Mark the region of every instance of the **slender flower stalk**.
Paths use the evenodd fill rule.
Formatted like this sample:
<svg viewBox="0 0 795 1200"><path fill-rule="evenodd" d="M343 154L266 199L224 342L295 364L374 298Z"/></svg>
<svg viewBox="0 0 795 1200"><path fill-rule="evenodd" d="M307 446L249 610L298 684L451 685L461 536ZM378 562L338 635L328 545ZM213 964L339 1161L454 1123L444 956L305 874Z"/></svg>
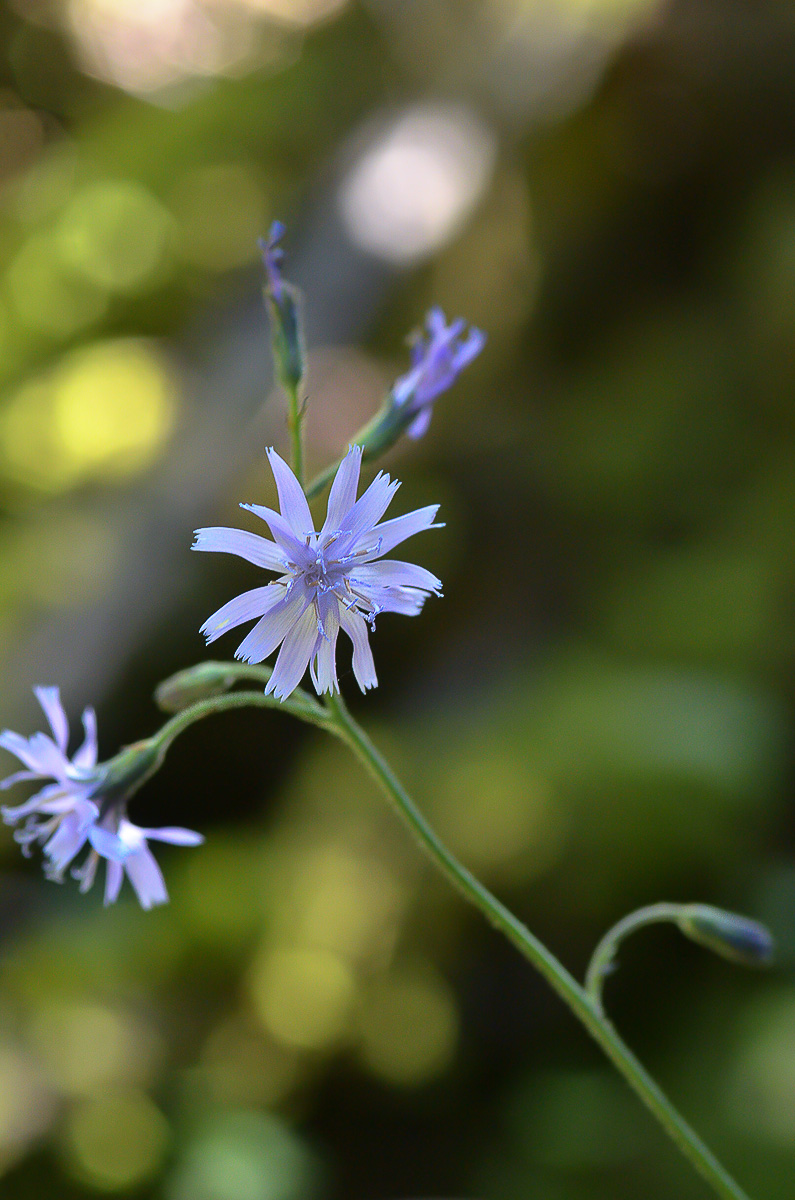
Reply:
<svg viewBox="0 0 795 1200"><path fill-rule="evenodd" d="M499 930L542 975L602 1049L684 1155L721 1200L750 1200L741 1188L675 1108L607 1019L598 1000L587 992L538 938L534 935L456 859L433 830L386 761L348 711L339 695L329 694L325 701L325 711L306 695L307 712L291 698L283 708L341 738L380 787L425 854L446 879ZM275 701L260 691L214 695L183 710L167 723L153 741L157 741L162 750L195 721L229 709L250 705L272 707ZM259 682L263 668L255 666L237 668L240 680L246 677ZM219 674L224 664L215 664L215 673Z"/></svg>
<svg viewBox="0 0 795 1200"><path fill-rule="evenodd" d="M306 359L300 293L292 284L284 280L281 270L284 252L279 243L285 232L282 222L276 221L272 224L268 239L259 241L266 273L264 297L270 321L272 350L277 374L288 398L288 425L291 441L294 472L303 486L304 480L303 424L304 412L302 392L306 369Z"/></svg>
<svg viewBox="0 0 795 1200"><path fill-rule="evenodd" d="M247 663L259 663L281 646L266 692L284 700L296 689L308 666L316 692L339 692L335 653L340 630L344 631L353 644L353 671L362 692L378 684L368 634L382 611L418 615L428 595L440 595L441 583L430 571L414 564L381 557L409 537L433 526L438 506L432 505L384 522L380 521L400 484L381 472L357 501L362 449L353 445L341 463L330 492L325 522L318 533L298 478L273 448L267 452L277 487L281 512L253 504L242 505L266 522L275 540L237 529L215 527L196 530L194 550L233 553L278 575L275 581L234 598L207 619L202 628L208 644L232 628L254 619L258 622L236 649L236 657Z"/></svg>
<svg viewBox="0 0 795 1200"><path fill-rule="evenodd" d="M384 793L423 851L451 884L495 926L543 976L588 1031L686 1157L722 1200L750 1200L681 1115L620 1037L599 1006L556 957L495 897L450 852L423 816L386 761L347 710L340 696L328 696L326 702L336 721L336 732L347 744Z"/></svg>

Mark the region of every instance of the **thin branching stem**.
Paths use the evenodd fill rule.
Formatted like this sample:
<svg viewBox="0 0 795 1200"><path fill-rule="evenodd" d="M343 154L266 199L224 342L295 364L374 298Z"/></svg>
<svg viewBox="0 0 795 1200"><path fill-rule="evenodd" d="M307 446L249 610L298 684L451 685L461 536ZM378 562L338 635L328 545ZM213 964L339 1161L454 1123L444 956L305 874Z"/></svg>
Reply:
<svg viewBox="0 0 795 1200"><path fill-rule="evenodd" d="M382 789L425 853L448 880L535 966L592 1036L686 1157L722 1200L750 1200L681 1115L621 1038L596 1002L547 948L494 896L449 851L414 803L386 761L348 711L340 695L327 698L327 709L336 722L332 730L344 740Z"/></svg>

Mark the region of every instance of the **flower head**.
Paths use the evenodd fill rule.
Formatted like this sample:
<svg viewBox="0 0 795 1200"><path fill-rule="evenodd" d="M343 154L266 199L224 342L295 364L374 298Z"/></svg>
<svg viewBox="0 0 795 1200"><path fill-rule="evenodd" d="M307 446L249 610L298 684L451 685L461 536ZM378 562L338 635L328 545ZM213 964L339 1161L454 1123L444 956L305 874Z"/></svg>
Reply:
<svg viewBox="0 0 795 1200"><path fill-rule="evenodd" d="M17 807L3 806L0 811L6 824L25 823L13 833L27 857L37 842L42 845L47 878L61 883L66 870L87 843L91 848L85 865L71 872L82 880L82 891L89 887L100 855L108 860L109 882L105 902L116 899L118 891L123 863L144 908L168 899L158 867L146 867L152 854L142 846L149 859L144 859L139 844L127 834L127 827L136 830L125 818L127 798L160 763L160 751L153 741L137 743L105 763L97 763L96 717L91 707L83 712L84 742L70 759L67 754L69 727L57 687L41 687L34 689L53 734L35 733L28 739L7 729L0 733L0 745L21 760L25 768L0 782L2 790L25 780L50 780L32 798ZM140 830L141 835L193 846L204 839L188 830ZM91 864L89 883L84 882Z"/></svg>
<svg viewBox="0 0 795 1200"><path fill-rule="evenodd" d="M28 857L35 842L42 844L47 861L47 873L57 879L86 842L99 815L99 807L91 797L98 780L96 721L93 709L87 707L83 713L84 741L71 759L66 754L70 728L56 687L39 687L34 690L53 734L35 733L28 739L7 729L0 733L0 745L18 758L26 768L9 776L0 783L0 788L5 789L18 782L32 780L51 780L24 804L15 807L3 806L1 811L4 822L13 825L22 820L26 823L13 834Z"/></svg>
<svg viewBox="0 0 795 1200"><path fill-rule="evenodd" d="M234 598L207 619L201 629L208 643L249 620L258 621L237 648L236 658L258 664L281 646L266 692L283 700L297 687L308 666L317 693L340 691L336 671L336 643L341 628L353 643L353 670L362 691L378 684L367 634L379 613L389 611L416 616L429 594L440 595L441 582L423 567L381 557L413 534L432 527L438 506L429 506L381 523L381 519L399 485L381 472L357 501L362 447L352 446L342 461L330 490L326 519L321 530L316 532L304 493L292 470L272 448L267 452L278 490L281 513L258 505L242 505L267 522L274 540L237 529L215 527L197 530L193 549L232 553L277 574L278 579Z"/></svg>
<svg viewBox="0 0 795 1200"><path fill-rule="evenodd" d="M392 401L400 407L405 407L408 414L413 418L407 429L408 435L416 439L422 436L429 426L434 402L439 395L451 386L459 374L483 349L486 337L482 331L472 326L464 337L466 322L462 319L455 320L447 327L444 312L438 307L433 307L426 316L427 341L420 332L416 333L411 341L412 359L411 369L397 380L392 390Z"/></svg>

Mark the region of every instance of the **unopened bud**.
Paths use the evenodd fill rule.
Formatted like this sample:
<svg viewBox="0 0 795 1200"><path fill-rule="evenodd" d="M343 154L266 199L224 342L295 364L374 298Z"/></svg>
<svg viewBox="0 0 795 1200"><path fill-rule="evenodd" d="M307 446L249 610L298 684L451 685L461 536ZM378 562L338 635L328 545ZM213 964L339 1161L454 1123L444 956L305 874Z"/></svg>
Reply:
<svg viewBox="0 0 795 1200"><path fill-rule="evenodd" d="M232 688L238 678L232 664L219 662L205 662L180 671L160 683L154 692L156 704L164 712L177 713L195 703L224 693Z"/></svg>
<svg viewBox="0 0 795 1200"><path fill-rule="evenodd" d="M281 272L283 252L278 243L285 230L281 222L273 222L268 239L261 239L259 243L267 276L264 295L270 323L272 349L276 371L282 385L291 392L297 390L304 376L306 368L306 359L301 310L301 297L298 289L283 279Z"/></svg>
<svg viewBox="0 0 795 1200"><path fill-rule="evenodd" d="M682 932L691 939L727 959L746 966L766 966L774 955L774 942L772 936L765 926L751 919L707 905L695 904L682 906L676 921Z"/></svg>

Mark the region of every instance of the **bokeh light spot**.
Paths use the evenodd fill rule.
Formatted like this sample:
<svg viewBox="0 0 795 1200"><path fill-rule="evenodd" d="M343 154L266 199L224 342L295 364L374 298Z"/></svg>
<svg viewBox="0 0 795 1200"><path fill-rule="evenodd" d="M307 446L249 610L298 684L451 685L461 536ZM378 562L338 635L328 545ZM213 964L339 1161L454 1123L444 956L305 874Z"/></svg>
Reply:
<svg viewBox="0 0 795 1200"><path fill-rule="evenodd" d="M52 239L44 234L34 234L24 243L9 266L6 276L6 288L12 304L21 321L31 329L56 337L67 337L99 320L103 315L107 306L107 291L87 279L78 277L61 262Z"/></svg>
<svg viewBox="0 0 795 1200"><path fill-rule="evenodd" d="M68 1094L88 1095L100 1086L122 1081L141 1083L146 1082L159 1057L160 1047L153 1031L127 1015L96 1004L67 1004L55 1006L43 1006L36 1014L31 1027L31 1037L42 1063L53 1083L58 1089Z"/></svg>
<svg viewBox="0 0 795 1200"><path fill-rule="evenodd" d="M294 948L270 950L252 969L250 984L252 997L263 1024L276 1040L303 1050L318 1050L330 1047L337 1043L349 1029L352 1005L355 997L355 982L350 967L338 956L324 949Z"/></svg>
<svg viewBox="0 0 795 1200"><path fill-rule="evenodd" d="M215 164L190 172L180 181L171 198L173 209L181 227L180 252L185 261L207 270L225 270L250 263L258 259L257 239L265 227L268 202L265 190L251 166L241 163Z"/></svg>
<svg viewBox="0 0 795 1200"><path fill-rule="evenodd" d="M111 1192L127 1190L144 1182L153 1176L161 1166L169 1141L169 1128L165 1118L148 1096L136 1089L99 1093L78 1105L68 1116L63 1135L66 1162L73 1175L99 1190Z"/></svg>
<svg viewBox="0 0 795 1200"><path fill-rule="evenodd" d="M136 291L157 276L165 261L172 232L173 221L167 210L149 191L134 182L108 180L85 187L73 197L62 216L55 237L57 250L64 263L97 286L116 292Z"/></svg>
<svg viewBox="0 0 795 1200"><path fill-rule="evenodd" d="M783 990L751 1006L745 1023L744 1040L733 1082L726 1095L726 1103L731 1120L736 1127L768 1143L791 1149L795 1146L795 990Z"/></svg>
<svg viewBox="0 0 795 1200"><path fill-rule="evenodd" d="M277 1117L248 1111L226 1112L208 1121L196 1133L166 1190L167 1200L310 1200L315 1193L315 1165L306 1149L292 1131Z"/></svg>
<svg viewBox="0 0 795 1200"><path fill-rule="evenodd" d="M508 881L525 879L545 872L557 858L565 831L565 815L552 802L548 785L528 771L526 762L508 753L495 751L479 743L476 748L463 751L448 763L435 791L432 803L436 820L442 831L466 861L490 875Z"/></svg>
<svg viewBox="0 0 795 1200"><path fill-rule="evenodd" d="M364 249L383 259L404 265L423 259L444 245L459 229L480 198L491 179L496 153L495 139L490 129L473 113L462 107L429 106L412 109L378 131L343 181L340 193L341 212L353 240Z"/></svg>
<svg viewBox="0 0 795 1200"><path fill-rule="evenodd" d="M147 466L162 446L172 426L176 401L173 375L154 346L134 338L98 344L72 353L50 374L28 383L14 395L0 416L0 449L8 474L27 485L50 491L60 491L92 477L111 479L122 478Z"/></svg>
<svg viewBox="0 0 795 1200"><path fill-rule="evenodd" d="M458 1035L458 1016L454 996L443 979L428 967L424 969L403 969L378 980L365 991L360 1016L360 1054L368 1069L386 1082L406 1086L415 1086L430 1081L449 1067L454 1057Z"/></svg>
<svg viewBox="0 0 795 1200"><path fill-rule="evenodd" d="M8 1043L0 1043L0 1171L4 1171L16 1161L26 1150L31 1141L47 1128L52 1115L54 1099L45 1087L29 1060L14 1046Z"/></svg>
<svg viewBox="0 0 795 1200"><path fill-rule="evenodd" d="M333 844L308 853L300 864L294 881L295 895L290 911L295 914L295 923L300 937L312 946L323 946L350 959L359 958L394 942L395 927L405 901L405 890L385 865L371 858L360 857L345 848Z"/></svg>

